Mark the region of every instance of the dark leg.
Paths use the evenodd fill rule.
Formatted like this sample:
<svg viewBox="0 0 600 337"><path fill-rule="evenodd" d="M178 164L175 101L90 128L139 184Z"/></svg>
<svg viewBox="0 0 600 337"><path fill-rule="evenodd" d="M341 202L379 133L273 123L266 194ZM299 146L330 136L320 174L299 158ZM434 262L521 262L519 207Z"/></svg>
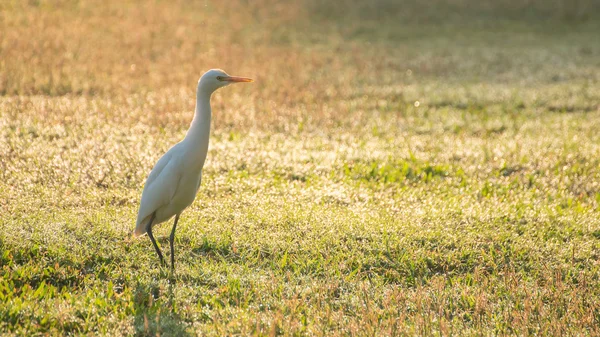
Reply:
<svg viewBox="0 0 600 337"><path fill-rule="evenodd" d="M176 228L179 218L180 214L177 214L175 218L174 224L170 235L170 239L171 259L171 269L174 270L174 240Z"/></svg>
<svg viewBox="0 0 600 337"><path fill-rule="evenodd" d="M157 253L162 264L164 264L164 258L160 250L152 233L152 224L155 218L156 214L154 213L146 226L146 230L149 237Z"/></svg>

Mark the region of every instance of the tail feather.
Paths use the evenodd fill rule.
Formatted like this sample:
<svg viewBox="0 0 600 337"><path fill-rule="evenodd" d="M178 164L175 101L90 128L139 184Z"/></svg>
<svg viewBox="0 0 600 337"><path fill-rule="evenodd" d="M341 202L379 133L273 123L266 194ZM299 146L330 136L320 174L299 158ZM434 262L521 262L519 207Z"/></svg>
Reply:
<svg viewBox="0 0 600 337"><path fill-rule="evenodd" d="M133 237L138 237L146 233L146 225L149 220L150 220L150 216L149 216L139 221L136 225L136 227L133 233Z"/></svg>

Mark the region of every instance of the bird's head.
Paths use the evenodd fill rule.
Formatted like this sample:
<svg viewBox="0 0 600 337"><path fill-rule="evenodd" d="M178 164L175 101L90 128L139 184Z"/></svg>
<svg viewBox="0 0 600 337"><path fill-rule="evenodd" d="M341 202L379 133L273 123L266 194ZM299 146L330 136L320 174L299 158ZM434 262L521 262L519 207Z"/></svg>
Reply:
<svg viewBox="0 0 600 337"><path fill-rule="evenodd" d="M228 75L227 73L220 69L211 69L202 75L200 79L198 84L198 88L211 93L220 88L228 85L233 83L248 82L252 82L253 80L249 78L244 77L232 76Z"/></svg>

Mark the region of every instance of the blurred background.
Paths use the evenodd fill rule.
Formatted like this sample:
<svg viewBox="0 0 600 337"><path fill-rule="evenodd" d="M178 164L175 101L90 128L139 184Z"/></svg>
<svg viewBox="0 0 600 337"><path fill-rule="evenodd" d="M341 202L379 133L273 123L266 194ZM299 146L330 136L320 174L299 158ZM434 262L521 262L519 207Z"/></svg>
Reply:
<svg viewBox="0 0 600 337"><path fill-rule="evenodd" d="M192 86L204 70L219 66L233 73L244 73L255 77L271 90L266 95L278 95L289 90L300 91L315 83L329 87L347 87L359 85L391 85L422 79L490 81L507 80L529 81L534 79L547 81L571 78L578 69L597 64L600 3L594 0L435 0L424 2L413 0L343 0L335 1L305 0L285 2L270 0L242 1L167 1L3 0L0 4L2 34L0 38L0 94L7 95L113 94ZM314 90L312 96L325 95L322 90ZM414 77L406 76L409 69Z"/></svg>
<svg viewBox="0 0 600 337"><path fill-rule="evenodd" d="M109 95L116 98L132 93L185 89L190 93L203 71L217 66L231 73L255 77L262 90L246 89L245 95L260 95L262 99L250 99L254 107L271 120L294 113L286 108L309 104L312 108L308 115L316 118L323 113L322 104L351 92L358 95L385 87L396 92L392 97L381 97L393 105L399 101L400 86L413 84L452 85L458 83L502 83L533 85L571 80L598 80L600 2L593 0L434 0L425 2L413 0L346 0L334 1L306 0L285 2L269 0L243 1L167 1L3 0L0 4L0 95ZM411 101L419 99L407 89Z"/></svg>

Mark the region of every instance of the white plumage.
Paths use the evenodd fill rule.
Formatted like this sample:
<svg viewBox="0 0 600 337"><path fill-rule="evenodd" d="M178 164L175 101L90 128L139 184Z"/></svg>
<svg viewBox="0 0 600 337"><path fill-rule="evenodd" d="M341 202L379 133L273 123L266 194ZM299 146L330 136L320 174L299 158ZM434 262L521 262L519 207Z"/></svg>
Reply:
<svg viewBox="0 0 600 337"><path fill-rule="evenodd" d="M205 73L198 82L195 115L185 138L166 152L158 161L148 176L143 190L134 233L136 237L147 232L162 263L164 263L164 258L152 234L152 227L176 216L170 238L171 254L171 268L174 268L174 253L173 242L176 226L181 212L193 202L200 185L203 166L208 152L211 118L210 98L213 92L219 88L238 82L252 82L249 78L230 76L220 69L212 69Z"/></svg>

